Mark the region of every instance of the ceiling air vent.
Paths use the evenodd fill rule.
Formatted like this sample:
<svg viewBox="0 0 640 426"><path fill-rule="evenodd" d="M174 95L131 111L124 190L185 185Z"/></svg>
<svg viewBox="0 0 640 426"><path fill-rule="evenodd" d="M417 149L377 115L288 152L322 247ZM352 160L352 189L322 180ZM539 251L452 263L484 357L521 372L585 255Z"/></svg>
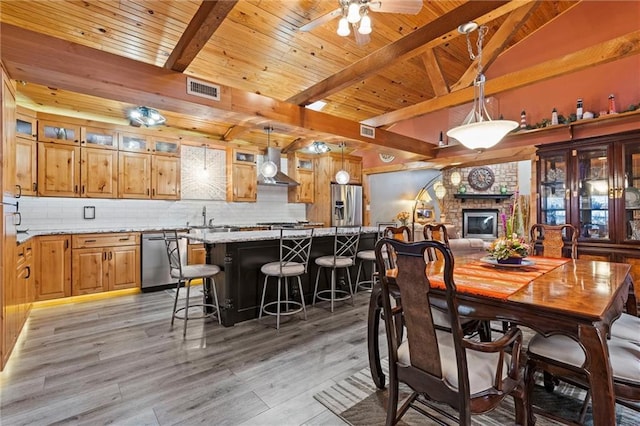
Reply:
<svg viewBox="0 0 640 426"><path fill-rule="evenodd" d="M364 137L369 137L367 138L375 139L375 128L361 124L360 127L360 135Z"/></svg>
<svg viewBox="0 0 640 426"><path fill-rule="evenodd" d="M216 85L189 77L187 77L187 93L193 95L211 99L216 101L220 101L220 86Z"/></svg>

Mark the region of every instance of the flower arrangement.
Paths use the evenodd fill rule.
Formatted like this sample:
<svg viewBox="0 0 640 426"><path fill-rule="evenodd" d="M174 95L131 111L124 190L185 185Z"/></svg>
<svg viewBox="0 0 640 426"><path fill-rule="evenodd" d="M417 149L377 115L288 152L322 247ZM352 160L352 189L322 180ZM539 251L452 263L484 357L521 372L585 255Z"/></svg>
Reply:
<svg viewBox="0 0 640 426"><path fill-rule="evenodd" d="M528 255L530 248L529 244L525 242L524 238L518 237L517 234L512 234L508 237L502 237L492 242L488 250L492 257L499 261L507 261L511 259L512 263L519 263L522 259Z"/></svg>
<svg viewBox="0 0 640 426"><path fill-rule="evenodd" d="M502 213L501 218L504 236L492 242L488 249L489 254L500 263L520 263L522 259L527 256L530 250L530 246L522 235L524 235L524 223L522 210L520 206L518 190L517 188L514 195L514 203L511 208L511 215L507 218L506 214Z"/></svg>
<svg viewBox="0 0 640 426"><path fill-rule="evenodd" d="M406 226L410 217L410 213L406 211L401 211L396 215L396 219L400 221L402 225L404 225Z"/></svg>

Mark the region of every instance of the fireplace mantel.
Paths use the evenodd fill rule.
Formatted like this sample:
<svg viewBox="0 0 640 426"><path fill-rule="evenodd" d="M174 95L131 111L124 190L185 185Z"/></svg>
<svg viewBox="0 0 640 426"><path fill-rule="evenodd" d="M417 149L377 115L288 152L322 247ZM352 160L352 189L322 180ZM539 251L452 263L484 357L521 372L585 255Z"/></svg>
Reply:
<svg viewBox="0 0 640 426"><path fill-rule="evenodd" d="M479 199L483 200L488 199L494 199L497 204L502 200L510 199L514 195L513 193L499 194L466 194L456 193L453 198L459 199L463 202L468 199Z"/></svg>

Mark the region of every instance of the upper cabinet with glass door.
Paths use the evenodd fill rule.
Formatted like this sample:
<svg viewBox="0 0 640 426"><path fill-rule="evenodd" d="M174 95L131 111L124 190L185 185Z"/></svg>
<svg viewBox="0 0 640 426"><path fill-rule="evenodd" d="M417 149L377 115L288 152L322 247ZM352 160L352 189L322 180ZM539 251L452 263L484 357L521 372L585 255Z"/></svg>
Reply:
<svg viewBox="0 0 640 426"><path fill-rule="evenodd" d="M608 164L610 156L608 145L584 148L573 152L577 162L578 177L576 190L578 198L577 202L578 218L580 227L579 232L580 238L586 238L596 240L610 240L610 210L614 207L610 205L610 198L611 179Z"/></svg>
<svg viewBox="0 0 640 426"><path fill-rule="evenodd" d="M624 190L624 203L625 207L624 222L624 239L637 242L640 241L640 144L636 143L633 144L625 144L623 150L624 174L623 180Z"/></svg>
<svg viewBox="0 0 640 426"><path fill-rule="evenodd" d="M539 190L540 198L540 210L539 223L550 225L559 225L567 223L568 217L569 186L567 181L568 177L567 158L566 151L559 151L540 154L539 168L540 186Z"/></svg>
<svg viewBox="0 0 640 426"><path fill-rule="evenodd" d="M115 130L111 129L92 127L81 127L81 145L85 147L90 147L115 150L118 149L118 144L117 133Z"/></svg>
<svg viewBox="0 0 640 426"><path fill-rule="evenodd" d="M70 145L80 145L80 126L75 124L44 120L38 120L38 142L47 142Z"/></svg>

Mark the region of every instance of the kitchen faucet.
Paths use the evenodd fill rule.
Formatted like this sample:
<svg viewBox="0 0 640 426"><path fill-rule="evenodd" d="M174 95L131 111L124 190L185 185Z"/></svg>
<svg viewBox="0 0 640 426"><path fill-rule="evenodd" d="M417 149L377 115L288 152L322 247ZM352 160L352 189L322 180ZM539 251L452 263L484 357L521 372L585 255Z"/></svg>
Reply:
<svg viewBox="0 0 640 426"><path fill-rule="evenodd" d="M202 212L203 220L203 226L205 226L207 225L206 216L206 206L207 205L203 206Z"/></svg>

